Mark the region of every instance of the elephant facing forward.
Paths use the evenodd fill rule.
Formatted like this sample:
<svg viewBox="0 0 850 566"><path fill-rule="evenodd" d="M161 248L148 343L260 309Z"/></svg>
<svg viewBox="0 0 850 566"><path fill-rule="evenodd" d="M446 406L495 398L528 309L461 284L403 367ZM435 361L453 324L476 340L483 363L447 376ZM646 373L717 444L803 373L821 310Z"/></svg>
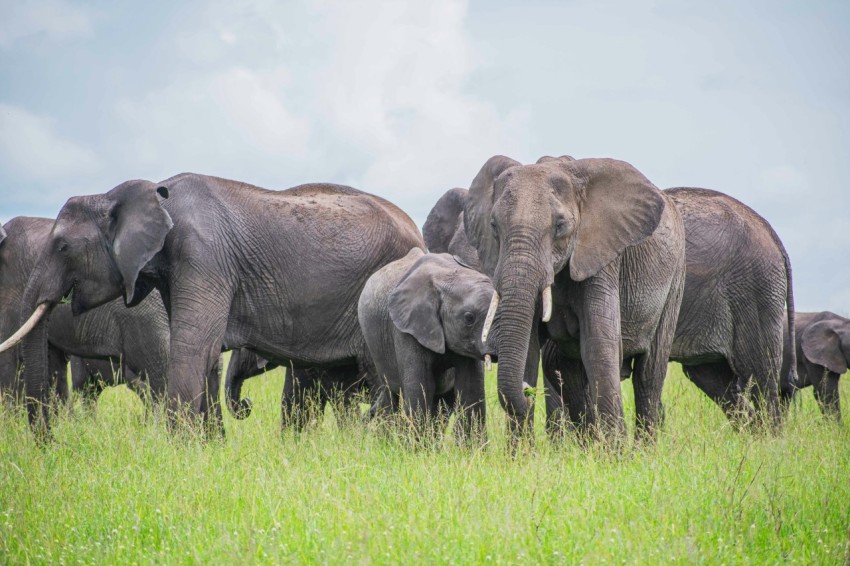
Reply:
<svg viewBox="0 0 850 566"><path fill-rule="evenodd" d="M464 208L464 227L485 272L492 276L501 321L500 362L498 370L498 394L511 426L526 428L531 416L523 391L523 382L536 383L540 353L539 336L549 337L559 352L561 385L547 388L547 407L552 398L570 418L582 429L620 437L625 430L620 375L623 359L634 360L636 412L639 433L652 437L660 418L660 398L684 285L685 241L681 217L673 201L631 165L612 159L541 158L536 164L525 165L498 155L487 161L471 184Z"/></svg>
<svg viewBox="0 0 850 566"><path fill-rule="evenodd" d="M427 254L415 247L404 257L380 269L368 281L359 300L358 312L360 324L376 369L372 385L377 405L372 411L398 407L401 399L405 413L418 420L462 407L465 436L476 431L483 431L485 412L483 359L498 356L498 322L494 322L495 310L490 308L493 289L488 277L470 268L449 254Z"/></svg>

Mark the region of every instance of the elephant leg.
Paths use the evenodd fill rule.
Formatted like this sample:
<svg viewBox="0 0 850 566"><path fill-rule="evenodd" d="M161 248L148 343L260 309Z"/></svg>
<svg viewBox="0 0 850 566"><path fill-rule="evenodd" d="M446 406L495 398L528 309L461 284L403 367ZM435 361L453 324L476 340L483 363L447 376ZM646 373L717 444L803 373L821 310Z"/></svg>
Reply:
<svg viewBox="0 0 850 566"><path fill-rule="evenodd" d="M70 397L70 393L68 381L67 367L68 361L63 352L48 344L48 370L51 381L54 385L56 394L59 399L65 403L69 401Z"/></svg>
<svg viewBox="0 0 850 566"><path fill-rule="evenodd" d="M590 410L587 392L587 379L581 361L568 359L559 352L556 343L550 342L543 347L543 369L546 392L547 430L551 439L561 438L567 430L586 431L587 415Z"/></svg>
<svg viewBox="0 0 850 566"><path fill-rule="evenodd" d="M302 368L295 369L290 366L287 370L283 390L281 405L282 429L292 428L297 431L303 430L305 426L319 416L324 406L319 383L313 371L308 371Z"/></svg>
<svg viewBox="0 0 850 566"><path fill-rule="evenodd" d="M203 418L206 433L209 438L224 438L223 414L220 399L221 369L221 357L219 354L215 363L209 372L207 379L207 388L201 404L201 414Z"/></svg>
<svg viewBox="0 0 850 566"><path fill-rule="evenodd" d="M670 291L660 317L649 351L635 357L632 361L632 370L636 417L636 436L648 440L654 440L663 418L661 399L663 387L666 376L681 300L682 288L674 284ZM623 367L620 375L627 375L627 367Z"/></svg>
<svg viewBox="0 0 850 566"><path fill-rule="evenodd" d="M782 414L780 405L779 390L779 372L781 359L780 355L772 355L765 353L762 358L754 363L744 365L739 375L750 376L751 387L749 387L757 421L775 430L781 425Z"/></svg>
<svg viewBox="0 0 850 566"><path fill-rule="evenodd" d="M737 378L726 361L696 365L683 365L683 371L688 378L723 410L731 423L741 425L749 421L753 416L750 408L744 401L739 387Z"/></svg>
<svg viewBox="0 0 850 566"><path fill-rule="evenodd" d="M839 391L839 382L840 376L836 373L821 368L820 375L812 376L812 380L815 398L823 414L836 420L837 422L841 423L841 413Z"/></svg>
<svg viewBox="0 0 850 566"><path fill-rule="evenodd" d="M580 320L581 358L587 375L588 389L591 410L587 415L587 421L594 434L603 438L611 437L614 441L625 436L625 424L620 377L622 362L622 344L618 276L613 281L607 280L614 275L604 271L598 276L587 280L583 286L584 295L582 306L583 315Z"/></svg>
<svg viewBox="0 0 850 566"><path fill-rule="evenodd" d="M457 422L457 432L460 438L466 441L477 440L481 441L486 440L486 407L483 364L480 360L466 359L454 366L455 378L456 404L460 406Z"/></svg>

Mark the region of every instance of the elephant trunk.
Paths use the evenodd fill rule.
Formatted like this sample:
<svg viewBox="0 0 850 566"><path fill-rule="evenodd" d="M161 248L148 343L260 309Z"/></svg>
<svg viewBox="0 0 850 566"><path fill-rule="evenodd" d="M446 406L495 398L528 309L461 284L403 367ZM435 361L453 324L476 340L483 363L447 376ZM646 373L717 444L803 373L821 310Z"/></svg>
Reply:
<svg viewBox="0 0 850 566"><path fill-rule="evenodd" d="M31 278L23 297L21 311L21 320L25 321L24 326L33 319L33 313L41 312L42 314L29 333L23 337L21 348L24 368L24 379L26 403L29 423L38 437L42 439L49 431L49 397L51 389L50 377L48 369L48 345L47 332L50 312L55 304L55 300L45 299L41 288L39 275L40 271L36 271ZM61 297L62 291L57 291L56 295Z"/></svg>
<svg viewBox="0 0 850 566"><path fill-rule="evenodd" d="M535 254L531 253L527 246L514 245L505 250L504 258L511 258L501 267L496 286L501 292L502 297L500 305L499 323L500 331L498 381L499 399L508 414L513 426L524 427L530 420L530 407L524 392L523 382L528 380L526 376L530 344L536 342L531 335L537 330L534 318L541 285L542 271L533 259ZM536 368L535 375L528 377L536 384Z"/></svg>
<svg viewBox="0 0 850 566"><path fill-rule="evenodd" d="M247 418L251 414L252 408L252 402L250 398L241 398L241 389L245 379L249 378L251 373L246 367L249 356L244 356L242 349L232 353L226 376L225 387L225 396L228 409L233 417L239 420Z"/></svg>

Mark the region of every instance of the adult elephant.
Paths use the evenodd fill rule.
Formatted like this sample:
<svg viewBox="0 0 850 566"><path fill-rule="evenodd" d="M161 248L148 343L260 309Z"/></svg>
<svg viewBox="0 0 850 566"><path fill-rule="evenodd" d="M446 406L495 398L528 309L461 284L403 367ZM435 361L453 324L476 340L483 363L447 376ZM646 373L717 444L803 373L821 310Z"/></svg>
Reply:
<svg viewBox="0 0 850 566"><path fill-rule="evenodd" d="M169 334L167 316L158 293L151 293L135 310L127 310L122 301L110 301L77 317L72 316L70 304L58 304L48 322L47 341L48 379L60 398L68 398L66 363L71 360L72 386L91 398L96 397L104 385L125 383L145 400L151 393L158 397L164 396ZM0 241L0 333L7 337L19 326L25 288L30 277L37 269L38 252L50 241L54 220L45 218L15 217L2 228L6 237ZM17 381L20 374L18 351L11 349L0 354L0 389L17 397L23 392L24 384ZM121 370L116 378L113 368Z"/></svg>
<svg viewBox="0 0 850 566"><path fill-rule="evenodd" d="M674 188L664 191L673 199L683 218L687 240L685 289L670 360L681 362L686 375L733 419L743 416L748 419L766 417L771 425L779 425L779 386L782 361L783 322L787 320L791 336L795 335L791 262L783 244L769 223L748 206L722 192L697 188ZM743 395L750 390L756 411L753 415ZM793 383L797 379L792 372L784 379Z"/></svg>
<svg viewBox="0 0 850 566"><path fill-rule="evenodd" d="M210 377L222 350L247 347L267 359L288 365L319 366L353 365L366 351L356 320L357 297L369 275L383 265L424 244L416 226L406 214L387 201L349 187L329 184L309 184L282 191L271 191L234 181L185 172L159 183L141 180L128 181L103 194L71 198L62 208L24 294L21 333L29 332L23 342L29 422L46 424L46 326L38 320L70 292L73 311L79 314L122 295L128 307L137 305L154 288L159 290L170 318L170 338L167 391L171 415L185 410L191 415L201 415L216 431L223 432L217 387Z"/></svg>
<svg viewBox="0 0 850 566"><path fill-rule="evenodd" d="M780 391L782 401L787 405L799 389L812 386L814 391L814 395L823 414L841 422L841 415L839 389L839 380L850 366L850 320L829 311L800 313L795 313L796 336L790 331L788 323L783 328L783 352ZM788 378L795 364L798 376L797 383L790 382Z"/></svg>
<svg viewBox="0 0 850 566"><path fill-rule="evenodd" d="M773 426L779 423L779 383L794 384L796 379L792 363L780 370L782 359L783 323L794 336L794 308L791 265L787 253L778 236L767 221L740 201L717 191L697 188L673 188L664 191L675 203L683 219L686 237L686 279L670 359L681 363L686 376L722 408L731 421L741 424L766 416ZM560 388L559 353L548 344L543 353L544 375L553 390ZM625 359L621 374L624 379L632 374L632 360ZM558 404L547 400L550 416L559 410ZM746 391L751 391L756 411L752 409L745 396Z"/></svg>
<svg viewBox="0 0 850 566"><path fill-rule="evenodd" d="M612 159L541 158L535 165L523 165L502 155L489 158L471 184L464 211L465 232L479 255L483 270L492 276L501 322L500 362L498 370L499 399L508 413L510 425L522 427L531 417L523 391L523 381L536 384L539 358L538 321L547 322L545 332L554 342L564 359L562 392L571 414L585 429L621 435L625 428L620 386L622 359L634 359L637 424L639 432L651 435L659 421L660 397L684 283L685 239L681 218L673 202L630 164Z"/></svg>
<svg viewBox="0 0 850 566"><path fill-rule="evenodd" d="M360 393L366 390L366 376L358 365L327 368L287 368L284 384L281 405L283 425L300 429L324 410L328 403L340 402L344 408L354 407ZM249 350L243 348L232 351L225 379L225 397L227 406L233 418L241 420L250 416L252 409L251 398L241 398L241 391L245 380L276 368L278 364L271 362Z"/></svg>

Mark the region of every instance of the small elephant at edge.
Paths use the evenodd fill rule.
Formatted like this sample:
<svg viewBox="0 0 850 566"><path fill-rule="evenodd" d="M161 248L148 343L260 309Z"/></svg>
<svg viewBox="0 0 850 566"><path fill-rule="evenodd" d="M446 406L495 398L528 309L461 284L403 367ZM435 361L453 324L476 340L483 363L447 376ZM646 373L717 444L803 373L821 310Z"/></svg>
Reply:
<svg viewBox="0 0 850 566"><path fill-rule="evenodd" d="M839 390L839 379L850 368L850 320L828 311L821 312L797 312L795 317L796 333L796 348L792 348L787 322L784 326L784 342L780 389L783 405L787 406L793 398L798 389L813 386L815 398L823 413L832 417L841 423L841 416ZM790 383L788 377L795 349L798 381L797 385Z"/></svg>

